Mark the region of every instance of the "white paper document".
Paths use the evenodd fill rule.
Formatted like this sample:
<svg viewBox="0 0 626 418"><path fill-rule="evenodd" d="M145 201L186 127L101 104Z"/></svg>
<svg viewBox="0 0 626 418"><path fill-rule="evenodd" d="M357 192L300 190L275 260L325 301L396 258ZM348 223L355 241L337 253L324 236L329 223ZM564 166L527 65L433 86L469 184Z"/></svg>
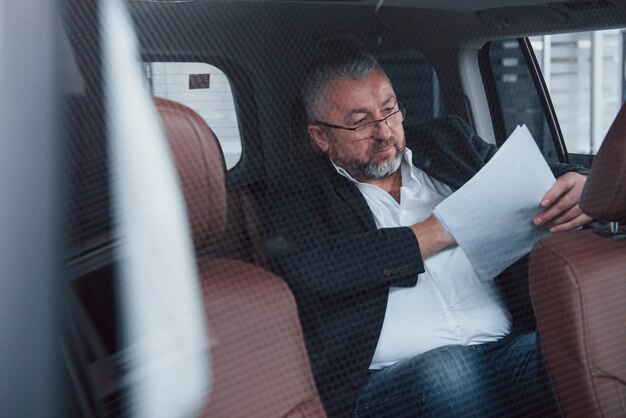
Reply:
<svg viewBox="0 0 626 418"><path fill-rule="evenodd" d="M531 250L536 241L548 233L537 229L532 223L535 215L541 211L540 201L543 196L555 182L555 178L526 126L517 128L486 165L462 187L436 206L434 213L455 239L470 261L481 280L490 280Z"/></svg>

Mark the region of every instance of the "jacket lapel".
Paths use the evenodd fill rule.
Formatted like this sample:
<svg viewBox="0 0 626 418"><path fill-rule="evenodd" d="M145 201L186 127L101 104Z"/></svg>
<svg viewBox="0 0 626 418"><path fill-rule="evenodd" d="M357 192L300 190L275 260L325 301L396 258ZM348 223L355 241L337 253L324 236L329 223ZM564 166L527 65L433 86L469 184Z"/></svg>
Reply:
<svg viewBox="0 0 626 418"><path fill-rule="evenodd" d="M449 186L455 190L461 187L467 179L451 159L448 153L441 152L436 143L428 138L419 138L418 141L407 142L407 146L411 149L413 158L412 159L414 165L430 176Z"/></svg>
<svg viewBox="0 0 626 418"><path fill-rule="evenodd" d="M329 171L329 175L325 177L330 179L330 185L332 189L332 193L342 201L342 203L351 209L355 215L368 229L376 227L375 221L365 199L355 185L346 178L338 173L328 158L325 156L324 169Z"/></svg>

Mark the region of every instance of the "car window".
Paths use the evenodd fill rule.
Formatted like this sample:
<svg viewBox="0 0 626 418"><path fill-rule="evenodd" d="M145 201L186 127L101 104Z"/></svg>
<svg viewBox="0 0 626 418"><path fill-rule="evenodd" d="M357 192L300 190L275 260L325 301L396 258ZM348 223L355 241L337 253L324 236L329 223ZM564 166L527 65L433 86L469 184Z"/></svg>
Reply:
<svg viewBox="0 0 626 418"><path fill-rule="evenodd" d="M181 103L191 108L199 114L214 132L218 139L223 151L227 169L233 168L240 160L242 153L242 143L235 103L231 85L226 75L218 68L210 64L199 62L145 62L144 67L144 73L149 83L151 92L155 96L165 98Z"/></svg>
<svg viewBox="0 0 626 418"><path fill-rule="evenodd" d="M559 162L557 147L558 142L549 127L540 96L537 92L536 85L523 52L521 44L516 39L488 43L484 50L486 57L483 68L483 76L486 86L491 86L488 96L493 119L496 124L501 124L496 128L497 143L501 144L515 129L519 125L526 125L533 136L544 156L548 162Z"/></svg>
<svg viewBox="0 0 626 418"><path fill-rule="evenodd" d="M489 43L484 49L483 75L486 86L492 85L488 95L493 118L496 123L500 122L499 142L503 141L518 125L526 123L547 160L553 162L565 159L560 154L561 141L573 162L589 164L592 155L596 154L617 112L624 101L624 69L623 34L621 30L602 31L571 33L533 37L528 39L513 39ZM533 68L535 64L542 74L535 74ZM555 124L547 123L554 116ZM530 45L526 53L523 45Z"/></svg>
<svg viewBox="0 0 626 418"><path fill-rule="evenodd" d="M530 38L543 74L547 88L550 94L568 152L576 154L596 154L616 114L624 100L623 83L624 56L623 49L623 32L619 30L600 31L550 35Z"/></svg>

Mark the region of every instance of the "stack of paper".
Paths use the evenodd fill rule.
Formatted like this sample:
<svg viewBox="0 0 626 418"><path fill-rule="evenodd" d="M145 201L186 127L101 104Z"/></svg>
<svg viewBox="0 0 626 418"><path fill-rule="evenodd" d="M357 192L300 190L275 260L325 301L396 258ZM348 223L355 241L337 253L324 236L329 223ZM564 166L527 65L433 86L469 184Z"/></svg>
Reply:
<svg viewBox="0 0 626 418"><path fill-rule="evenodd" d="M481 280L490 280L531 250L536 241L548 233L538 230L532 223L533 217L542 210L539 204L542 197L555 184L555 178L530 133L525 125L517 128L493 157L477 174L462 187L435 207L435 215L442 223L456 240L471 262Z"/></svg>

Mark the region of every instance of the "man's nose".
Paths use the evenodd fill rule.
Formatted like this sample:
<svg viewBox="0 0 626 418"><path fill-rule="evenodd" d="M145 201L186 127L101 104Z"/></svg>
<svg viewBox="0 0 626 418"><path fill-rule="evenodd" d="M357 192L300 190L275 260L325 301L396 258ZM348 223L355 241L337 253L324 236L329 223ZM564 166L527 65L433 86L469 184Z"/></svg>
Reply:
<svg viewBox="0 0 626 418"><path fill-rule="evenodd" d="M391 130L387 122L388 121L384 119L379 121L376 128L374 132L374 138L380 140L388 140L391 135Z"/></svg>

